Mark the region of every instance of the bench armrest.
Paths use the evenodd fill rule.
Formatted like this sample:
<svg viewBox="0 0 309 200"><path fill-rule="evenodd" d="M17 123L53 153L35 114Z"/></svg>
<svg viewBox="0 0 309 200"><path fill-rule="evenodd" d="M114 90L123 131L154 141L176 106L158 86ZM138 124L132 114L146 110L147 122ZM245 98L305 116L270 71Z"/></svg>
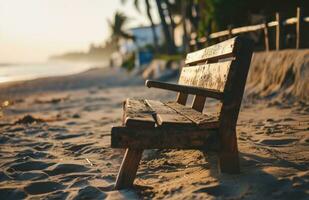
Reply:
<svg viewBox="0 0 309 200"><path fill-rule="evenodd" d="M219 91L211 90L208 89L191 86L175 84L171 83L167 83L156 81L147 80L145 83L145 85L149 88L156 88L168 90L172 91L181 92L183 93L197 95L209 97L221 100L222 98L223 100L223 93Z"/></svg>

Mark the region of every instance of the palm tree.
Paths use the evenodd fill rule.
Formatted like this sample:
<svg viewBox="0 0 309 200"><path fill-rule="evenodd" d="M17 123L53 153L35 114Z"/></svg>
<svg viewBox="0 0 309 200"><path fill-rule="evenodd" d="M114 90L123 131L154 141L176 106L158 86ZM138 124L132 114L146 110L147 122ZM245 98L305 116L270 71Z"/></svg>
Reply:
<svg viewBox="0 0 309 200"><path fill-rule="evenodd" d="M149 21L150 21L152 30L154 43L156 51L158 48L158 40L157 35L155 29L155 25L153 21L152 16L150 10L151 12L151 8L149 0L145 0L147 14Z"/></svg>
<svg viewBox="0 0 309 200"><path fill-rule="evenodd" d="M121 38L128 39L133 39L134 41L134 36L124 31L124 27L128 21L128 17L126 16L122 13L117 11L114 16L114 20L112 21L108 20L108 22L111 32L111 36L112 40L116 41L118 44L118 42Z"/></svg>
<svg viewBox="0 0 309 200"><path fill-rule="evenodd" d="M171 11L173 5L168 1L170 0L164 0L164 2L166 6L166 12L168 15L168 17L170 22L170 26L171 34L173 41L175 41L174 39L174 35L176 26L173 16L172 9ZM176 2L173 3L176 4L177 4L177 0Z"/></svg>
<svg viewBox="0 0 309 200"><path fill-rule="evenodd" d="M189 8L191 0L177 0L172 2L168 0L164 0L167 5L168 12L169 14L169 18L171 23L172 31L173 36L174 34L174 30L178 25L182 25L183 31L183 49L186 53L189 48L189 43L187 22L185 22L188 21L189 12L191 12L190 7ZM175 16L179 17L181 19L176 24L173 19L174 19Z"/></svg>
<svg viewBox="0 0 309 200"><path fill-rule="evenodd" d="M175 44L173 39L171 35L170 29L166 21L166 17L164 13L164 10L162 6L162 1L160 0L156 0L156 2L160 18L164 33L166 42L167 43L168 53L170 54L174 54L176 51ZM168 6L167 4L166 6Z"/></svg>
<svg viewBox="0 0 309 200"><path fill-rule="evenodd" d="M151 6L149 0L144 0L145 2L146 10L148 19L151 25L151 27L153 38L155 49L156 50L157 50L159 45L158 44L158 38L156 33L155 26L151 13ZM134 0L134 5L138 12L141 12L140 5L140 1L138 0ZM126 0L122 0L123 3L125 3L128 1Z"/></svg>

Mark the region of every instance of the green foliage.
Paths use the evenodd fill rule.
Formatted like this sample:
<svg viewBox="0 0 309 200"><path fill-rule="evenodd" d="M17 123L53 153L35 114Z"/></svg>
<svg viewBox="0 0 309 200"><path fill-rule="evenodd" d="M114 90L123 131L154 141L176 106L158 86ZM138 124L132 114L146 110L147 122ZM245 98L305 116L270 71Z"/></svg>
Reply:
<svg viewBox="0 0 309 200"><path fill-rule="evenodd" d="M204 17L201 17L201 19L206 26L210 26L213 33L214 32L219 30L226 29L230 25L237 26L248 25L250 22L250 14L258 14L266 16L268 18L273 18L275 16L275 12L279 12L284 15L291 16L295 16L296 8L299 5L304 7L309 4L309 1L301 0L197 0L201 6L201 16L203 16L202 12L204 11L205 13ZM206 27L201 27L202 29Z"/></svg>
<svg viewBox="0 0 309 200"><path fill-rule="evenodd" d="M128 56L122 64L122 66L120 66L128 71L132 71L134 69L135 65L135 54L133 53L129 55Z"/></svg>
<svg viewBox="0 0 309 200"><path fill-rule="evenodd" d="M155 59L158 59L168 61L178 61L183 60L183 55L179 54L174 55L166 54L159 54L155 56Z"/></svg>
<svg viewBox="0 0 309 200"><path fill-rule="evenodd" d="M134 39L133 36L132 36L124 31L124 27L127 23L129 19L129 18L122 13L117 11L114 16L114 18L113 22L109 20L108 21L108 22L111 32L112 39L118 40L121 38L130 39Z"/></svg>

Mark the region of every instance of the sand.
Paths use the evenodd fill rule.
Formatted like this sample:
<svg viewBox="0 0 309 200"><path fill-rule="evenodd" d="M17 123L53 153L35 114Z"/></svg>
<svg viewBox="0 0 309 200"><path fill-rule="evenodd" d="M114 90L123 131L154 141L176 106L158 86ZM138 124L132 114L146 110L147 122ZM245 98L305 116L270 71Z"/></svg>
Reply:
<svg viewBox="0 0 309 200"><path fill-rule="evenodd" d="M248 77L247 92L251 98L258 99L277 99L280 101L290 102L297 101L302 101L309 102L309 49L302 49L300 50L287 50L255 53L252 59L252 63L250 67L250 73Z"/></svg>
<svg viewBox="0 0 309 200"><path fill-rule="evenodd" d="M122 113L121 102L128 97L145 97L149 99L171 100L175 99L175 93L144 87L142 79L115 69L96 69L76 75L48 78L0 85L0 99L2 103L0 125L0 199L150 199L309 199L309 103L303 99L296 101L298 93L293 93L293 100L286 101L287 95L263 98L262 94L249 92L258 90L252 87L246 90L246 97L243 103L238 122L237 130L241 162L241 173L236 175L218 174L216 162L217 158L215 154L194 150L145 150L133 189L127 190L113 191L113 185L123 156L124 150L110 148L110 130L112 126L120 124ZM216 112L218 101L208 101L207 112ZM249 78L248 86L252 83Z"/></svg>

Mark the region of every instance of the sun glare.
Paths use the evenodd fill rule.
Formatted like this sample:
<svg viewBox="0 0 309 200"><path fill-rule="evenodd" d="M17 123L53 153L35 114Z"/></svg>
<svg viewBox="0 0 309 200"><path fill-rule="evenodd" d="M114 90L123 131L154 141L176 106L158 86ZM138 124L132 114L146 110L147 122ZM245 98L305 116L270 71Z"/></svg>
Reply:
<svg viewBox="0 0 309 200"><path fill-rule="evenodd" d="M127 9L126 7L134 6L129 3L123 6L119 1L110 1L94 0L90 1L84 0L28 0L24 1L16 0L0 0L0 62L22 62L43 61L47 59L51 54L55 54L70 50L87 50L90 43L102 43L110 35L107 25L107 19L112 17L115 10L126 10L126 15L134 17L138 23L148 23L145 17L140 17L135 9Z"/></svg>

